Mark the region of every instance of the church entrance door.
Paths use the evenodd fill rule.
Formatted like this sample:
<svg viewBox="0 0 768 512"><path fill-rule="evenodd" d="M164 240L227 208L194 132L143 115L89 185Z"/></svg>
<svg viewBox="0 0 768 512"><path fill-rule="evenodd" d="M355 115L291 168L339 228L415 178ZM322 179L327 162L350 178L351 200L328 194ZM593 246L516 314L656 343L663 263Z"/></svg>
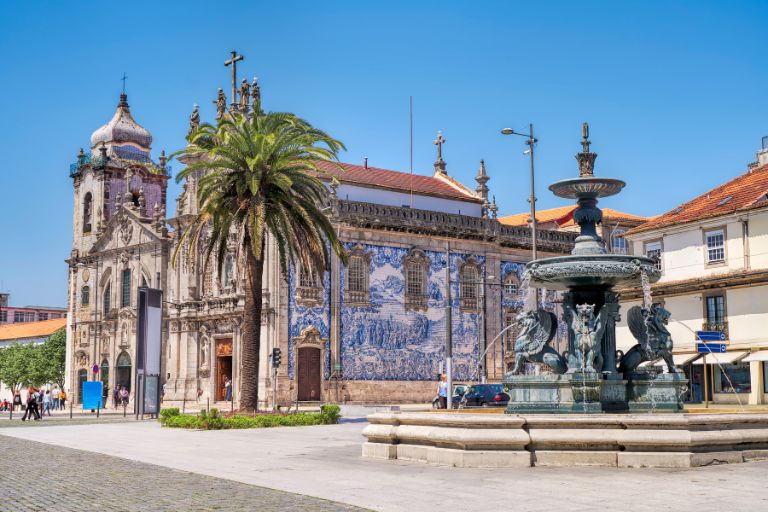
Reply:
<svg viewBox="0 0 768 512"><path fill-rule="evenodd" d="M320 371L321 367L321 349L313 347L303 347L298 349L298 401L320 401L321 377Z"/></svg>
<svg viewBox="0 0 768 512"><path fill-rule="evenodd" d="M232 339L220 339L216 341L216 381L215 400L220 401L226 400L226 379L232 380Z"/></svg>

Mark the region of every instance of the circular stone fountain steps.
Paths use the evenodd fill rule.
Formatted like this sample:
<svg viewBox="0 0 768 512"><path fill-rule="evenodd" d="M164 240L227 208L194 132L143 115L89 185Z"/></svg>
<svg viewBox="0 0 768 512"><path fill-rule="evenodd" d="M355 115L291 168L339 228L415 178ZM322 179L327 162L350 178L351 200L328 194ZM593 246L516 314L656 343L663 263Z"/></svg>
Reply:
<svg viewBox="0 0 768 512"><path fill-rule="evenodd" d="M688 467L768 459L768 413L706 414L610 414L588 415L558 414L502 415L435 413L376 413L367 417L370 423L362 432L367 441L363 444L362 455L369 458L410 460L457 467L599 466L627 467Z"/></svg>

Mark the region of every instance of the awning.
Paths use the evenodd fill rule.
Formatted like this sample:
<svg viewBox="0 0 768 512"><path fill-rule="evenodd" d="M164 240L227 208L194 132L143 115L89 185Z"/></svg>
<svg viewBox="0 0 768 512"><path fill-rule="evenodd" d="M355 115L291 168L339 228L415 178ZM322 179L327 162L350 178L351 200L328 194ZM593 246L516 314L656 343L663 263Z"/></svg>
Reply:
<svg viewBox="0 0 768 512"><path fill-rule="evenodd" d="M748 355L749 351L733 351L735 352L717 353L710 353L706 354L706 360L708 364L733 364L739 361ZM702 357L693 361L693 365L704 365L704 358Z"/></svg>
<svg viewBox="0 0 768 512"><path fill-rule="evenodd" d="M751 352L742 362L761 361L768 361L768 350L760 350L755 352Z"/></svg>
<svg viewBox="0 0 768 512"><path fill-rule="evenodd" d="M673 354L673 362L676 367L681 367L687 365L701 356L701 354L695 353L683 353L681 354ZM666 364L663 359L659 359L652 364L655 366L662 367Z"/></svg>

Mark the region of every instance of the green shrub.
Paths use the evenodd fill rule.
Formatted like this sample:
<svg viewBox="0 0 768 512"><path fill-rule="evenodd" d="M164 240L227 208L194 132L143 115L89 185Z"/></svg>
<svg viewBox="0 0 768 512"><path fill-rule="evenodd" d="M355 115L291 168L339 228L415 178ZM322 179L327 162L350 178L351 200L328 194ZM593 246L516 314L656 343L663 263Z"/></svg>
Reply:
<svg viewBox="0 0 768 512"><path fill-rule="evenodd" d="M167 418L163 424L165 427L174 428L197 429L201 429L200 421L199 417L188 415L175 415Z"/></svg>
<svg viewBox="0 0 768 512"><path fill-rule="evenodd" d="M341 418L340 407L334 404L326 404L321 406L321 415L323 418L325 424L337 424Z"/></svg>
<svg viewBox="0 0 768 512"><path fill-rule="evenodd" d="M205 410L201 410L198 416L184 415L179 414L177 409L162 410L161 415L161 423L165 426L171 428L180 428L209 430L230 429L263 428L269 428L283 426L306 426L338 423L340 416L340 408L335 405L322 406L321 412L285 414L261 414L254 416L235 415L230 417L223 417L215 407L209 413Z"/></svg>
<svg viewBox="0 0 768 512"><path fill-rule="evenodd" d="M161 424L165 425L168 419L172 417L179 416L180 412L179 408L167 408L161 410L158 418Z"/></svg>

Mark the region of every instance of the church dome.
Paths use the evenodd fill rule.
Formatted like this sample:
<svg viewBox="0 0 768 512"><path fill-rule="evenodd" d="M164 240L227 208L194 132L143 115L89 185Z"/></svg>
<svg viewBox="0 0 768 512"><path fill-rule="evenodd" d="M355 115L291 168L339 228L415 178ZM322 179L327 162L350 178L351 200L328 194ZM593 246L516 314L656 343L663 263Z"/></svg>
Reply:
<svg viewBox="0 0 768 512"><path fill-rule="evenodd" d="M144 153L148 154L151 147L152 139L150 132L137 123L131 115L127 101L127 95L123 93L120 97L120 102L112 119L106 124L94 131L91 137L91 145L94 149L103 143L112 146L113 151L119 147L128 148L124 145L130 145L135 147L131 149L141 149L140 153Z"/></svg>

